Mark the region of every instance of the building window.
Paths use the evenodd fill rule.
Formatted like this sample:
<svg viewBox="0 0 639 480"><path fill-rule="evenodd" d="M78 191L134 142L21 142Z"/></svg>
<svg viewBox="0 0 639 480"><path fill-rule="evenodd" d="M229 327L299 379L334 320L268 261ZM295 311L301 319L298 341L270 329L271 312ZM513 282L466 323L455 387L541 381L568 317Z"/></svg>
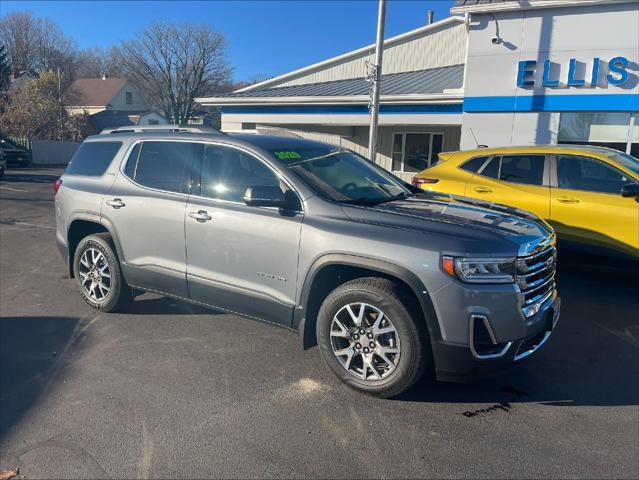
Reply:
<svg viewBox="0 0 639 480"><path fill-rule="evenodd" d="M393 137L392 156L392 170L398 172L403 172L416 173L437 163L438 158L437 155L443 150L443 134L437 133L395 133Z"/></svg>
<svg viewBox="0 0 639 480"><path fill-rule="evenodd" d="M602 112L565 112L561 114L558 135L558 144L586 144L598 146L604 146L627 152L636 157L639 155L639 115L634 115L630 113Z"/></svg>
<svg viewBox="0 0 639 480"><path fill-rule="evenodd" d="M132 92L126 92L125 95L126 98L125 99L127 105L131 105L132 103Z"/></svg>
<svg viewBox="0 0 639 480"><path fill-rule="evenodd" d="M149 119L148 121L148 125L159 125L159 121L156 119Z"/></svg>

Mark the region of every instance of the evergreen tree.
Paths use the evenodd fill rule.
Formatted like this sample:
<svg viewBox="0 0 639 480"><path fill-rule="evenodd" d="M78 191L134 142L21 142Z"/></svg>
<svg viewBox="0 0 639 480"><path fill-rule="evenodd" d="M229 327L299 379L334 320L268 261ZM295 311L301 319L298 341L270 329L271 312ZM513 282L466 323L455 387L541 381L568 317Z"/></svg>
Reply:
<svg viewBox="0 0 639 480"><path fill-rule="evenodd" d="M11 72L11 66L8 59L6 50L5 46L0 44L0 92L4 91L8 88L10 84Z"/></svg>

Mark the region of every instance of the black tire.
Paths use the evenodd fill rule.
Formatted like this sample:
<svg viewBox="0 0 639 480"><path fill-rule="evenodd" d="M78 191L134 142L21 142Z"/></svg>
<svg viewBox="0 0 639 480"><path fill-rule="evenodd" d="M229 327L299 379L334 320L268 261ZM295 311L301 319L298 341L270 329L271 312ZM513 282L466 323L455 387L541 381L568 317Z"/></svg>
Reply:
<svg viewBox="0 0 639 480"><path fill-rule="evenodd" d="M432 364L432 356L428 332L421 314L409 299L403 300L396 284L386 278L369 277L352 280L338 287L329 294L320 307L316 326L317 340L323 359L340 380L358 390L380 397L387 398L399 395L414 385ZM399 337L401 351L395 368L380 379L363 379L346 370L333 351L331 331L334 316L348 304L366 303L382 311L385 317L390 319ZM346 342L354 342L353 338L342 340Z"/></svg>
<svg viewBox="0 0 639 480"><path fill-rule="evenodd" d="M107 233L97 233L86 237L81 240L76 249L73 262L74 274L82 297L88 305L95 309L106 312L110 312L122 310L133 298L132 290L126 283L122 274L119 262L111 236ZM109 289L107 294L102 298L92 298L83 285L80 262L84 253L90 249L94 249L101 253L108 266L108 271L110 275Z"/></svg>

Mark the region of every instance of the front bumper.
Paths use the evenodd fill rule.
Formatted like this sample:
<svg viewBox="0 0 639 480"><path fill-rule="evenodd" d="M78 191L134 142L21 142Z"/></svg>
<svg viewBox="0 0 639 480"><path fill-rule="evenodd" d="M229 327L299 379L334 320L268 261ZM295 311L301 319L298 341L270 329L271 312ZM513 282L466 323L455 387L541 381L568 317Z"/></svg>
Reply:
<svg viewBox="0 0 639 480"><path fill-rule="evenodd" d="M535 322L535 329L527 331L527 335L523 338L506 342L503 349L495 355L489 355L484 358L478 358L469 345L456 345L447 343L440 339L432 342L436 373L438 380L447 381L466 381L494 375L503 371L520 362L534 353L549 340L559 319L561 302L559 297L555 295L545 303L538 313L539 321Z"/></svg>

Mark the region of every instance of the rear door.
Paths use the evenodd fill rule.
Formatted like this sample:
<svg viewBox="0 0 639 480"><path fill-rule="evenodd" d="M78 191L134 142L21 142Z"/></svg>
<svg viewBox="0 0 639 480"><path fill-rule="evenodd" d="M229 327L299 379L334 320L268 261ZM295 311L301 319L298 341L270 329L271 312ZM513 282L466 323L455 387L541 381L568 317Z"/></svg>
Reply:
<svg viewBox="0 0 639 480"><path fill-rule="evenodd" d="M186 260L184 232L185 210L191 182L191 170L193 152L198 148L198 144L174 141L147 141L136 144L130 153L123 172L119 174L110 191L104 198L102 214L114 227L123 253L122 265L127 282L137 287L188 298L186 283Z"/></svg>
<svg viewBox="0 0 639 480"><path fill-rule="evenodd" d="M621 194L622 185L638 181L619 169L601 160L585 156L567 155L557 155L554 159L551 194L551 222L558 234L559 239L581 244L585 244L637 255L639 246L639 205L635 198L624 198Z"/></svg>
<svg viewBox="0 0 639 480"><path fill-rule="evenodd" d="M466 185L465 194L468 196L503 204L531 211L543 219L549 219L550 213L549 162L544 154L511 154L509 155L493 156L488 163L484 164L478 172Z"/></svg>
<svg viewBox="0 0 639 480"><path fill-rule="evenodd" d="M249 153L231 146L206 144L202 153L198 195L192 195L188 203L186 221L186 244L188 261L187 276L191 299L219 308L290 326L295 303L299 244L303 216L301 210L296 212L283 212L276 208L248 206L243 201L244 192L248 186L278 186L289 195L296 195L265 162Z"/></svg>

